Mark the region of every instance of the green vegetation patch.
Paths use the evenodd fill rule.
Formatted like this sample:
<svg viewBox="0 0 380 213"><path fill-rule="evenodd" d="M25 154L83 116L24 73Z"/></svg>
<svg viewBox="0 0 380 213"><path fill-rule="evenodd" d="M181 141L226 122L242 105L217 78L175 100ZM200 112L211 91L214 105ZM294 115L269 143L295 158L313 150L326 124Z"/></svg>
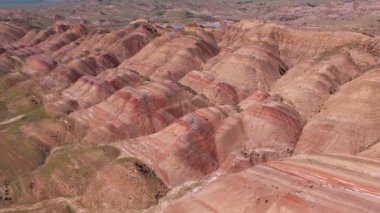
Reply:
<svg viewBox="0 0 380 213"><path fill-rule="evenodd" d="M1 94L0 99L0 100L8 103L14 101L23 97L29 96L28 95L29 92L25 90L17 88L12 88Z"/></svg>
<svg viewBox="0 0 380 213"><path fill-rule="evenodd" d="M43 164L46 156L46 153L34 144L27 140L21 137L17 134L7 135L1 135L2 140L0 143L0 178L11 178L15 176L34 169Z"/></svg>
<svg viewBox="0 0 380 213"><path fill-rule="evenodd" d="M42 201L46 199L46 197L52 198L57 197L71 197L81 195L99 170L117 158L120 153L118 149L110 146L93 146L89 147L75 146L65 146L50 154L51 155L42 167L19 178L11 180L11 185L14 192L15 200L20 204L28 204Z"/></svg>
<svg viewBox="0 0 380 213"><path fill-rule="evenodd" d="M40 169L39 173L44 176L48 177L54 172L58 170L63 172L64 175L71 175L71 173L75 173L81 176L85 176L90 175L95 172L106 164L110 162L111 160L116 159L119 154L119 150L113 147L109 146L80 147L75 147L67 146L53 153L50 159L43 168Z"/></svg>
<svg viewBox="0 0 380 213"><path fill-rule="evenodd" d="M36 168L44 162L47 153L45 149L30 139L25 137L21 132L20 127L24 124L36 120L47 117L43 109L39 108L27 115L21 119L15 121L8 124L0 125L0 180L2 177L6 178L10 178L19 175Z"/></svg>

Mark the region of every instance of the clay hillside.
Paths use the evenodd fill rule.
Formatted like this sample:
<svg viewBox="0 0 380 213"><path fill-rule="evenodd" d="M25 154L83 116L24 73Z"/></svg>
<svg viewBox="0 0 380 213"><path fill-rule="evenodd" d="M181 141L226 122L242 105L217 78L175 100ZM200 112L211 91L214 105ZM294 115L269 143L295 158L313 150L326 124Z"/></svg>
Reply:
<svg viewBox="0 0 380 213"><path fill-rule="evenodd" d="M36 28L16 22L0 21L0 213L19 212L195 212L379 212L380 206L380 38L358 32L284 25L267 21L243 20L232 22L220 21L217 27L192 24L179 29L144 19L139 19L115 28L96 27L59 21L47 27Z"/></svg>

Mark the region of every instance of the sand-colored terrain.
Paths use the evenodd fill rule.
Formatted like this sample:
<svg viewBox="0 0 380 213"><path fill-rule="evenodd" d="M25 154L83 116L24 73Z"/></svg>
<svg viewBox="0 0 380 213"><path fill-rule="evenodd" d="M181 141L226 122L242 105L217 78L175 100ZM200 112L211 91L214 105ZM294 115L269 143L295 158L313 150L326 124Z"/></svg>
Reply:
<svg viewBox="0 0 380 213"><path fill-rule="evenodd" d="M276 21L246 19L233 22L219 22L220 27L189 25L180 29L146 19L140 19L116 26L108 27L100 25L59 21L47 26L34 27L17 21L0 21L0 212L289 212L379 212L380 203L380 37L341 26L333 28L333 24L315 27L299 23L299 19L280 24ZM357 11L346 6L352 3L322 3L285 6L275 11L305 11L304 21L319 8L320 17L326 5L352 17L364 10L360 2ZM377 1L368 1L367 17L379 9ZM248 1L233 3L241 6L259 3ZM99 7L98 3L92 2L88 8ZM139 2L129 1L132 6Z"/></svg>

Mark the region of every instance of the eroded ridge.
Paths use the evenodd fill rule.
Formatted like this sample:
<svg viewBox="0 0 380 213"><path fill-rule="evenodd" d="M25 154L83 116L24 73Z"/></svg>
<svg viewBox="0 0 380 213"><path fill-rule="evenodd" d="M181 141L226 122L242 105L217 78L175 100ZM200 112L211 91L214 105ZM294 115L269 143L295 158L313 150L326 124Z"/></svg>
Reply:
<svg viewBox="0 0 380 213"><path fill-rule="evenodd" d="M310 211L375 212L380 208L379 115L380 91L380 38L352 32L303 29L258 21L245 20L235 23L224 23L218 28L201 27L194 25L179 30L140 19L117 29L88 28L84 24L72 25L59 22L44 29L34 29L7 22L0 22L0 212L110 212L209 212L299 212Z"/></svg>

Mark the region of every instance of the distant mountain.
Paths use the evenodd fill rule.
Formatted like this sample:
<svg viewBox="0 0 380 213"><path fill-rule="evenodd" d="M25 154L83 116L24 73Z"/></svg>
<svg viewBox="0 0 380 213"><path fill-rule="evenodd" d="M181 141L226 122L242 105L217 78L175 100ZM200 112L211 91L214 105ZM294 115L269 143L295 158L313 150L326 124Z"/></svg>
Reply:
<svg viewBox="0 0 380 213"><path fill-rule="evenodd" d="M3 4L13 4L28 3L40 3L44 1L45 0L1 0L0 3Z"/></svg>
<svg viewBox="0 0 380 213"><path fill-rule="evenodd" d="M0 6L16 6L21 5L19 6L26 4L24 5L39 4L50 3L54 3L62 1L63 0L0 0Z"/></svg>

